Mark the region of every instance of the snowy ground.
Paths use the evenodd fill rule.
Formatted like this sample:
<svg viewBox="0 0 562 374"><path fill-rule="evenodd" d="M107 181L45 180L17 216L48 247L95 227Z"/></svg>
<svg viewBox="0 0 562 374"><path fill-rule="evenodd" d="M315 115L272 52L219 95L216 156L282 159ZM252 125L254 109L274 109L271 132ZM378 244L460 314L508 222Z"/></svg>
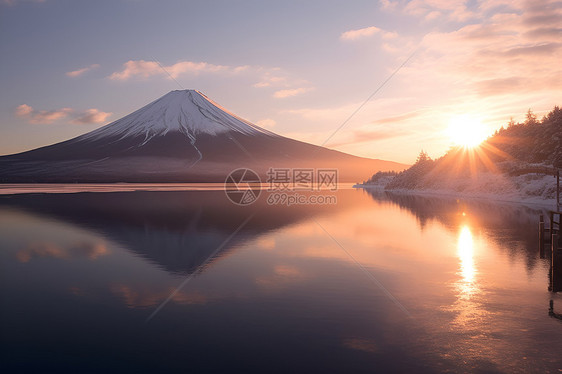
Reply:
<svg viewBox="0 0 562 374"><path fill-rule="evenodd" d="M423 188L407 189L392 189L390 191L409 194L470 198L471 199L482 199L500 202L511 202L529 205L538 205L552 209L556 209L556 177L533 174L528 174L515 177L511 177L490 173L481 173L477 178L459 179L444 181L433 180L425 183ZM358 184L353 187L376 189L384 189L393 177L382 178L373 184Z"/></svg>

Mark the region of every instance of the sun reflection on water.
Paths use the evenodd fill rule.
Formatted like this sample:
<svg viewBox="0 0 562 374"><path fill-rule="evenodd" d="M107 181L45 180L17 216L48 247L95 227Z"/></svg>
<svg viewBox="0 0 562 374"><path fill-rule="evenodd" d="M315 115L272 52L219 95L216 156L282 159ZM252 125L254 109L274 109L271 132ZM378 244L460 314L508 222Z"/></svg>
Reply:
<svg viewBox="0 0 562 374"><path fill-rule="evenodd" d="M459 236L457 245L458 251L458 255L460 259L461 263L461 274L463 278L464 283L469 287L474 281L476 270L474 263L474 242L472 234L469 227L465 225L461 229Z"/></svg>
<svg viewBox="0 0 562 374"><path fill-rule="evenodd" d="M457 255L460 260L458 274L459 278L455 285L457 295L457 299L450 309L457 313L452 325L456 328L466 331L480 331L482 322L486 314L481 304L481 291L478 282L478 271L475 262L475 252L476 244L471 229L467 224L461 226L457 241Z"/></svg>

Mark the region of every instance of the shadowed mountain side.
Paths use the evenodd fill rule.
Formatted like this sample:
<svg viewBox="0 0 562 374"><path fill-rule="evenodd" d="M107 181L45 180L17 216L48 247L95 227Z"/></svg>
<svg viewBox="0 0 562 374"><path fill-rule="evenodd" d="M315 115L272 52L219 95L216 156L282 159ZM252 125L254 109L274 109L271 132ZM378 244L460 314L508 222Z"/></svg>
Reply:
<svg viewBox="0 0 562 374"><path fill-rule="evenodd" d="M79 182L85 183L140 182L223 182L231 171L238 168L249 168L255 170L265 182L269 168L315 168L338 169L340 182L353 182L367 175L372 170L403 170L406 165L388 161L368 159L354 156L287 138L261 135L246 136L242 134L218 135L201 135L196 142L197 149L193 148L183 135L168 133L139 148L133 145L143 139L137 138L115 141L98 140L91 142L77 142L69 141L16 155L0 157L0 181L15 183L44 182L68 183ZM69 159L67 155L73 155L73 159Z"/></svg>
<svg viewBox="0 0 562 374"><path fill-rule="evenodd" d="M223 191L201 191L149 192L98 193L0 195L0 208L5 207L13 208L52 219L56 219L96 231L171 273L189 274L198 268L228 237L233 234L246 219L253 216L214 258L220 258L241 242L251 240L262 234L297 222L319 214L330 214L356 205L357 199L343 199L346 203L335 205L319 205L269 206L263 197L251 206L238 206L230 203ZM358 195L348 194L352 197Z"/></svg>
<svg viewBox="0 0 562 374"><path fill-rule="evenodd" d="M429 222L434 220L456 233L462 225L467 225L476 233L487 235L485 231L491 231L502 234L489 238L492 240L502 244L501 247L508 248L512 256L521 255L525 256L528 269L534 269L538 259L538 227L539 215L543 214L547 217L548 212L540 208L535 209L519 205L497 204L485 201L461 200L453 198L431 197L396 193L388 191L369 189L362 190L376 201L388 202L407 210L415 216L423 230Z"/></svg>

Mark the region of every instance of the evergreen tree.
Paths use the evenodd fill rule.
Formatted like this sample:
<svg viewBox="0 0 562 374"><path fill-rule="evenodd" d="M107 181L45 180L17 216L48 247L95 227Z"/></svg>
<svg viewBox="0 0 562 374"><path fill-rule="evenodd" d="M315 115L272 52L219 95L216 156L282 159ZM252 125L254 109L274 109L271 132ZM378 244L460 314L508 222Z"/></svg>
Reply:
<svg viewBox="0 0 562 374"><path fill-rule="evenodd" d="M431 161L431 159L427 153L422 149L420 153L417 158L416 163L417 164L426 163L424 162Z"/></svg>
<svg viewBox="0 0 562 374"><path fill-rule="evenodd" d="M525 124L528 125L533 125L538 123L536 115L534 114L530 108L529 108L527 113L526 115L526 119Z"/></svg>

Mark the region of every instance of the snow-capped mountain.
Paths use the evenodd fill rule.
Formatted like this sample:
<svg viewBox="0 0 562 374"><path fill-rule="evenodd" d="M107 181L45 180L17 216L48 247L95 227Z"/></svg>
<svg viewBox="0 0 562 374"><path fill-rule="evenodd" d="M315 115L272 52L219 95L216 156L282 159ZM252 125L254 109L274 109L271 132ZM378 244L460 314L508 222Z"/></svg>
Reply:
<svg viewBox="0 0 562 374"><path fill-rule="evenodd" d="M7 182L223 182L230 171L240 167L251 168L263 176L270 167L283 168L337 168L340 172L340 180L353 182L369 176L373 170L403 170L405 165L387 161L362 158L280 136L244 120L215 103L197 90L177 90L169 93L136 111L105 126L67 141L17 154L0 157L0 181Z"/></svg>
<svg viewBox="0 0 562 374"><path fill-rule="evenodd" d="M274 134L234 115L209 99L199 91L193 90L177 90L169 93L140 109L106 126L82 136L81 139L100 139L114 137L121 139L135 137L144 137L144 141L138 145L143 146L153 138L175 132L182 134L195 144L197 136L204 134L214 136L231 132L247 135L255 135L264 134L274 136Z"/></svg>

